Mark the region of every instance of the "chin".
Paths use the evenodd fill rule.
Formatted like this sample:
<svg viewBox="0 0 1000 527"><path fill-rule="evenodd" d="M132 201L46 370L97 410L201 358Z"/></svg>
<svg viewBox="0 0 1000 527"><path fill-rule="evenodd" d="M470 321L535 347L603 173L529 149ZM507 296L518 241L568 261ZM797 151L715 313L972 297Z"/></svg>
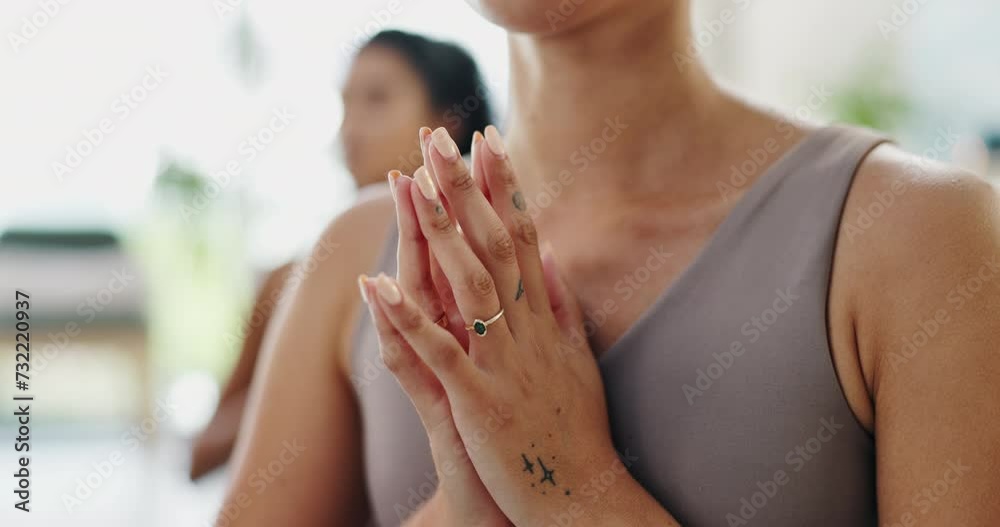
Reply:
<svg viewBox="0 0 1000 527"><path fill-rule="evenodd" d="M534 34L543 34L563 31L589 17L602 6L614 2L610 0L467 0L468 4L491 22L511 32Z"/></svg>

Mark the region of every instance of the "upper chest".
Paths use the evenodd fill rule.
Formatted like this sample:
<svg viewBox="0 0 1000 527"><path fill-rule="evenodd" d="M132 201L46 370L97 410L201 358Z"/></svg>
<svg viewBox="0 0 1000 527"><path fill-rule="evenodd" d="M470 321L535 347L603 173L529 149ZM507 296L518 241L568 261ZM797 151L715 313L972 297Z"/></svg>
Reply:
<svg viewBox="0 0 1000 527"><path fill-rule="evenodd" d="M559 267L580 303L585 318L594 328L591 342L598 354L608 349L646 312L659 300L698 258L725 216L721 210L706 210L682 220L673 215L651 213L626 215L588 222L573 222L540 228L542 236L551 241Z"/></svg>
<svg viewBox="0 0 1000 527"><path fill-rule="evenodd" d="M694 329L704 332L737 331L731 341L756 337L772 329L773 305L792 311L780 314L780 324L806 324L822 343L854 413L865 423L871 422L867 383L861 373L867 363L856 345L851 305L857 289L852 262L858 249L850 244L838 244L839 208L827 212L809 203L794 208L771 202L769 207L757 207L754 214L735 215L733 208L723 203L677 213L651 211L591 221L580 218L555 225L539 225L540 235L552 242L557 260L592 329L590 341L596 354L602 355L614 346L633 328L648 332L649 327L636 327L643 317L654 318L657 326L667 326L684 311L701 313L704 324ZM803 292L811 297L806 308L796 300ZM697 289L700 294L679 294L678 288Z"/></svg>

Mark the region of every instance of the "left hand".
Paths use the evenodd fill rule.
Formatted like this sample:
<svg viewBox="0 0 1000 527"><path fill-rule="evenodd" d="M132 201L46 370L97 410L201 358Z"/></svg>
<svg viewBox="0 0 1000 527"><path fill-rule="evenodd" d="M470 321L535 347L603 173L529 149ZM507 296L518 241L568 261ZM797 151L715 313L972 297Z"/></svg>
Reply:
<svg viewBox="0 0 1000 527"><path fill-rule="evenodd" d="M468 168L445 129L439 128L427 140L433 179L427 169L417 171L415 185L408 185L408 195L398 195L397 200L411 200L424 238L453 291L456 308L468 325L504 312L481 336L472 328L467 352L454 334L434 323L429 314L393 278L379 276L377 309L413 350L432 374L427 382L403 384L421 414L420 402L435 399L420 392L444 387L457 430L479 477L504 514L517 525L527 525L576 502L581 486L593 476L595 467L608 467L618 460L611 441L603 387L597 364L585 336L580 309L550 258L543 267L534 229L509 160L496 130L487 129L487 141L477 140L473 147L473 170ZM459 232L442 203L439 185L463 233ZM400 251L412 250L412 244L400 245ZM407 254L399 255L400 262L412 260ZM484 180L489 200L478 181Z"/></svg>

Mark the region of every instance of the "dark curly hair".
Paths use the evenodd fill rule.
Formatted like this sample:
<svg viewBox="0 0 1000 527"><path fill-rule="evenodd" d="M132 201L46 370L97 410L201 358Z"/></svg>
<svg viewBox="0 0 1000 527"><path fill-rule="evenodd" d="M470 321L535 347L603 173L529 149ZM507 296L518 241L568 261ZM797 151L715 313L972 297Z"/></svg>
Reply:
<svg viewBox="0 0 1000 527"><path fill-rule="evenodd" d="M493 121L489 93L474 59L461 47L452 43L437 41L418 35L397 30L383 30L375 35L362 46L361 50L374 46L384 47L398 52L419 75L427 88L432 106L442 112L446 125L452 129L454 138L464 156L469 153L474 132L483 129Z"/></svg>

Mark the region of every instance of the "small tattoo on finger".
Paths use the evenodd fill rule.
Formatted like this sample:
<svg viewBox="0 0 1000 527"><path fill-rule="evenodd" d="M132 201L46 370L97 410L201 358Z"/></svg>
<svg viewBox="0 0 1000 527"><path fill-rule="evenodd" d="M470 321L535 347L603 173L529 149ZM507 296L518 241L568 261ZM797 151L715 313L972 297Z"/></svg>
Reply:
<svg viewBox="0 0 1000 527"><path fill-rule="evenodd" d="M522 211L526 211L526 204L522 194L520 191L515 191L512 197L513 204L517 210Z"/></svg>

